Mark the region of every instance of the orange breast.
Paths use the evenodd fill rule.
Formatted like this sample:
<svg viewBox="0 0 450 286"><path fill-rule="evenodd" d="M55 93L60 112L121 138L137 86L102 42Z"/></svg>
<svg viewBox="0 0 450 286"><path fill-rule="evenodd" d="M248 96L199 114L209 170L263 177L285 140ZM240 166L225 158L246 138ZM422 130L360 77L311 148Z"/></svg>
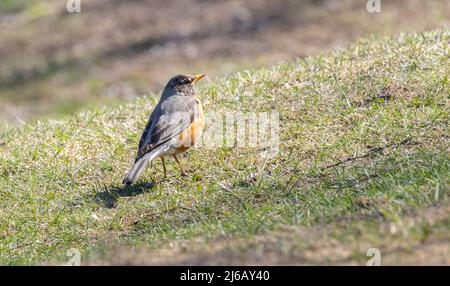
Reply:
<svg viewBox="0 0 450 286"><path fill-rule="evenodd" d="M201 103L198 99L198 106L199 110L198 115L193 121L187 129L179 135L179 139L181 143L181 147L177 148L177 153L179 153L183 152L187 150L195 144L196 140L199 140L201 136L205 123L204 114Z"/></svg>

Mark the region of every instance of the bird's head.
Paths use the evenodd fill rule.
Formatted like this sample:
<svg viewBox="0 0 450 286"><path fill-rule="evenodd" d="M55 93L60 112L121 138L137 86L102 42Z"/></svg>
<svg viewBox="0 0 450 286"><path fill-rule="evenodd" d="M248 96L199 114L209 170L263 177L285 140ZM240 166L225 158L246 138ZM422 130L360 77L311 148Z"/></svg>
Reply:
<svg viewBox="0 0 450 286"><path fill-rule="evenodd" d="M171 89L177 93L177 94L187 96L193 96L194 94L193 84L205 77L205 74L199 74L194 76L186 75L177 75L171 78L167 84L166 89L168 88Z"/></svg>

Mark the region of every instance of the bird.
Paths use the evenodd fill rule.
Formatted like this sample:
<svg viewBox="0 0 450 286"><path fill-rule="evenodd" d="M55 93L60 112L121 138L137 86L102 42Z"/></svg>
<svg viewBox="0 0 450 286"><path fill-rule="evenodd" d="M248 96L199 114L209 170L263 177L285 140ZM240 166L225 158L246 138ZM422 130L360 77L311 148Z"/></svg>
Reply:
<svg viewBox="0 0 450 286"><path fill-rule="evenodd" d="M186 151L195 144L202 134L205 124L204 114L201 102L196 96L193 85L206 76L205 74L189 75L180 74L171 78L165 87L158 103L155 107L150 116L147 124L141 136L135 161L131 169L123 180L123 185L131 185L137 180L149 163L156 158L161 158L164 172L164 179L167 175L164 157L172 156L178 164L182 177L187 175L176 155Z"/></svg>

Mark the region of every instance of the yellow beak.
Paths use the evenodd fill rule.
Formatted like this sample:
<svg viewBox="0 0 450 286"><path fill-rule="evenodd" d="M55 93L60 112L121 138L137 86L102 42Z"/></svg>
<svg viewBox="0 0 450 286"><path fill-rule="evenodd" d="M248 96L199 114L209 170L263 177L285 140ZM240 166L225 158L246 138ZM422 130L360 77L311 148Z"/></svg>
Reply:
<svg viewBox="0 0 450 286"><path fill-rule="evenodd" d="M192 82L193 84L200 80L204 77L205 77L205 74L198 74L193 77L194 78Z"/></svg>

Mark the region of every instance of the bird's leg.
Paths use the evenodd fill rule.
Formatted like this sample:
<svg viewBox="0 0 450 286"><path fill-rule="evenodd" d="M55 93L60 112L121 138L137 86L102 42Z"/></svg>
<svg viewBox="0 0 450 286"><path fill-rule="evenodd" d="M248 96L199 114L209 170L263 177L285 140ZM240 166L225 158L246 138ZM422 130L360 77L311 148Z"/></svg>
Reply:
<svg viewBox="0 0 450 286"><path fill-rule="evenodd" d="M154 172L152 167L153 163L153 161L150 161L149 165L150 173L150 177L153 183L155 183L155 181L153 177L153 176L155 172Z"/></svg>
<svg viewBox="0 0 450 286"><path fill-rule="evenodd" d="M187 174L183 169L182 165L181 164L177 158L176 155L173 155L173 156L175 160L178 164L180 168L181 174L183 176L187 176Z"/></svg>
<svg viewBox="0 0 450 286"><path fill-rule="evenodd" d="M166 168L164 158L162 157L160 157L162 161L163 168L164 174L164 178L167 178Z"/></svg>

